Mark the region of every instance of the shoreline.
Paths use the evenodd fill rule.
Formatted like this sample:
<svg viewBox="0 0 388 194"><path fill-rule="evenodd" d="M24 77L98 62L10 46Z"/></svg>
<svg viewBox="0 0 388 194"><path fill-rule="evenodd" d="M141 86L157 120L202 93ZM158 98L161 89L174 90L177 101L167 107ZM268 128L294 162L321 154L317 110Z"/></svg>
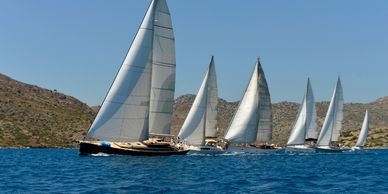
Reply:
<svg viewBox="0 0 388 194"><path fill-rule="evenodd" d="M2 149L79 149L79 147L68 147L52 146L53 147L49 146L35 146L31 147L27 146L23 147L22 146L20 147L16 147L12 146L10 147L0 147L0 151ZM366 147L363 149L367 150L384 149L388 149L388 147ZM284 148L286 147L282 148L282 149L286 149ZM347 148L350 149L352 148Z"/></svg>

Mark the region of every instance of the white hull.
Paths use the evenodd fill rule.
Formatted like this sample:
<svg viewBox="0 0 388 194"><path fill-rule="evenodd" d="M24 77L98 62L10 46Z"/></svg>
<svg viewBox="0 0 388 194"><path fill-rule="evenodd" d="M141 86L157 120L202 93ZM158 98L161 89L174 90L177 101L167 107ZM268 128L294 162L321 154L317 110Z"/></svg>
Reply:
<svg viewBox="0 0 388 194"><path fill-rule="evenodd" d="M364 151L364 148L362 147L353 147L352 146L351 151L355 152L359 152Z"/></svg>
<svg viewBox="0 0 388 194"><path fill-rule="evenodd" d="M231 146L227 148L226 152L239 153L249 153L260 154L273 153L278 152L283 149L267 149L251 147L235 146Z"/></svg>
<svg viewBox="0 0 388 194"><path fill-rule="evenodd" d="M317 154L318 153L339 153L349 151L349 149L339 148L341 147L336 148L338 147L323 146L319 146L315 148Z"/></svg>
<svg viewBox="0 0 388 194"><path fill-rule="evenodd" d="M225 151L222 147L218 146L214 147L215 146L210 146L204 145L206 146L189 146L189 154L215 154L224 153Z"/></svg>
<svg viewBox="0 0 388 194"><path fill-rule="evenodd" d="M288 153L315 153L316 151L316 149L307 145L296 145L292 146L287 146L285 151Z"/></svg>

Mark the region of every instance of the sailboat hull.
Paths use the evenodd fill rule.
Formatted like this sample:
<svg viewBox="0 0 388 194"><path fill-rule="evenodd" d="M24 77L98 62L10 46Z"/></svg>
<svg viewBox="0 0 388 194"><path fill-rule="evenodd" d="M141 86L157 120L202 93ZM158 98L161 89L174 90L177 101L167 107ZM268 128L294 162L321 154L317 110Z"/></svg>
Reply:
<svg viewBox="0 0 388 194"><path fill-rule="evenodd" d="M159 144L149 145L142 142L121 143L117 142L103 142L81 141L80 144L80 155L87 155L103 153L106 154L129 155L142 156L161 156L178 155L182 155L186 154L189 150L184 148L180 148L169 144Z"/></svg>
<svg viewBox="0 0 388 194"><path fill-rule="evenodd" d="M219 146L210 146L204 145L206 146L189 146L189 154L220 154L225 152L225 150Z"/></svg>
<svg viewBox="0 0 388 194"><path fill-rule="evenodd" d="M313 147L306 145L296 145L294 146L287 146L285 150L288 153L315 153L316 151L317 150Z"/></svg>
<svg viewBox="0 0 388 194"><path fill-rule="evenodd" d="M341 153L349 150L347 149L340 148L326 147L317 147L315 149L317 154L318 153Z"/></svg>
<svg viewBox="0 0 388 194"><path fill-rule="evenodd" d="M269 149L263 148L252 147L240 146L231 146L227 148L226 152L237 153L243 153L260 154L264 154L277 153L281 151L283 149L271 148L267 148Z"/></svg>

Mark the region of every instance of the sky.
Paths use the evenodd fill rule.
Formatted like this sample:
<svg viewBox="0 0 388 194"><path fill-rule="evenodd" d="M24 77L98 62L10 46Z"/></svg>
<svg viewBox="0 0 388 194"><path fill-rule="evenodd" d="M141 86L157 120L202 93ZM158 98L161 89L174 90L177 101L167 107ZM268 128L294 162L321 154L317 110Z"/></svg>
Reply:
<svg viewBox="0 0 388 194"><path fill-rule="evenodd" d="M198 90L208 66L211 56L214 55L219 89L219 96L229 101L239 101L247 85L257 57L260 57L267 79L273 102L288 101L301 102L309 76L317 101L329 101L332 94L337 77L341 76L346 102L370 102L388 94L388 1L382 0L369 1L365 0L315 0L276 0L272 1L254 0L167 0L171 12L176 42L177 69L176 76L176 97L188 93L195 94ZM150 2L149 0L18 0L0 0L0 72L18 80L71 95L90 105L101 104L130 46Z"/></svg>

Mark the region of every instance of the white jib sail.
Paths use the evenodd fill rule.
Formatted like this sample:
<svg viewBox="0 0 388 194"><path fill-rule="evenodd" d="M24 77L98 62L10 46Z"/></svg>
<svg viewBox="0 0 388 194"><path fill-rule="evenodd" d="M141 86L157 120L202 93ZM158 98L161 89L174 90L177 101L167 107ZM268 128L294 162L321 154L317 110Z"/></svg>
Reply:
<svg viewBox="0 0 388 194"><path fill-rule="evenodd" d="M256 142L260 143L264 143L268 142L272 140L272 107L270 95L268 86L263 69L262 68L259 60L256 62L258 63L259 83L259 99L258 112L259 116L258 121L258 126Z"/></svg>
<svg viewBox="0 0 388 194"><path fill-rule="evenodd" d="M365 116L362 126L357 143L356 143L355 147L364 147L364 145L366 141L368 134L369 122L369 118L368 109L365 114Z"/></svg>
<svg viewBox="0 0 388 194"><path fill-rule="evenodd" d="M258 75L259 63L258 61L255 66L249 83L245 91L244 95L234 116L232 120L228 130L224 138L232 143L252 143L256 142L258 126L258 119L259 91L258 89L259 85L258 81L259 77Z"/></svg>
<svg viewBox="0 0 388 194"><path fill-rule="evenodd" d="M305 139L307 139L311 138L316 139L317 137L316 111L314 97L310 81L310 79L308 79L308 81L306 91L295 123L293 128L289 139L287 145L301 145L305 143Z"/></svg>
<svg viewBox="0 0 388 194"><path fill-rule="evenodd" d="M150 102L149 125L150 132L158 134L170 134L172 119L172 114L174 101L175 83L176 62L175 53L175 42L171 18L169 10L167 5L166 0L156 0L157 3L155 11L155 16L153 28L154 29L152 61L152 78Z"/></svg>
<svg viewBox="0 0 388 194"><path fill-rule="evenodd" d="M338 78L337 84L333 94L323 126L317 142L318 147L319 146L328 146L330 145L332 141L337 141L339 140L340 132L342 127L343 113L343 104L344 106L343 92L341 84L340 78Z"/></svg>
<svg viewBox="0 0 388 194"><path fill-rule="evenodd" d="M198 93L196 97L185 121L178 135L179 138L186 140L189 144L194 145L205 145L206 130L216 131L216 125L212 125L216 122L217 113L215 108L217 101L214 101L213 97L217 95L217 89L215 81L216 81L215 76L214 60L212 56L212 58L208 70L202 83ZM208 123L213 124L208 127Z"/></svg>
<svg viewBox="0 0 388 194"><path fill-rule="evenodd" d="M151 77L151 64L153 37L153 26L155 6L155 1L152 1L134 40L120 69L94 121L87 134L88 138L110 141L139 141L148 139L148 123Z"/></svg>

